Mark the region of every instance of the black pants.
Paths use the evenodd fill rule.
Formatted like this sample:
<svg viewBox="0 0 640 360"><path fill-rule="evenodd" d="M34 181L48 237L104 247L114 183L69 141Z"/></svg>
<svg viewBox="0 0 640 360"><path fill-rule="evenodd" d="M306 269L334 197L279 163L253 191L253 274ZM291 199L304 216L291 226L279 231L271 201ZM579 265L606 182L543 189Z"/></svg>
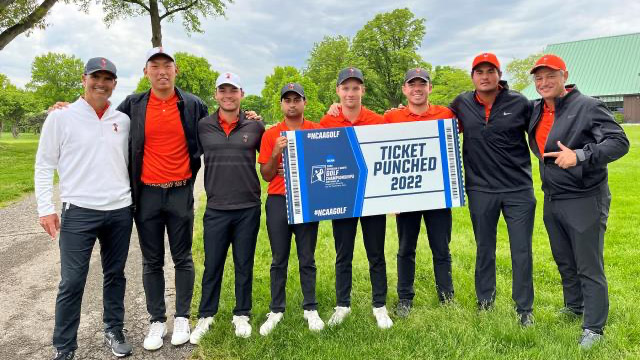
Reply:
<svg viewBox="0 0 640 360"><path fill-rule="evenodd" d="M204 215L204 235L205 267L202 280L202 294L199 309L199 318L214 316L218 311L219 302L225 262L229 246L232 245L232 250L235 273L235 288L236 304L233 311L233 315L250 315L252 304L252 282L255 250L260 223L261 205L249 208L237 210L216 210L207 208Z"/></svg>
<svg viewBox="0 0 640 360"><path fill-rule="evenodd" d="M497 225L501 211L507 225L510 245L512 269L512 298L516 305L517 313L532 312L534 294L532 270L532 236L535 213L536 200L532 189L520 191L499 193L490 193L475 191L468 191L469 207L477 248L475 275L475 286L478 303L494 303L496 291L496 241Z"/></svg>
<svg viewBox="0 0 640 360"><path fill-rule="evenodd" d="M358 218L351 218L332 220L333 234L335 242L336 256L336 290L337 306L349 307L351 303L352 275L352 263L357 226L359 218L362 228L364 245L369 263L369 270L372 289L372 302L374 307L380 307L386 305L387 285L386 266L384 249L386 225L386 215L377 215Z"/></svg>
<svg viewBox="0 0 640 360"><path fill-rule="evenodd" d="M77 349L77 332L80 320L81 305L93 247L97 238L100 243L100 250L103 273L103 320L106 331L122 329L124 318L124 301L126 282L124 271L127 258L133 222L131 207L108 211L91 210L63 203L59 243L61 263L61 279L56 301L55 322L53 337L53 346L60 351L68 351Z"/></svg>
<svg viewBox="0 0 640 360"><path fill-rule="evenodd" d="M577 312L584 311L583 328L601 333L607 321L609 304L608 295L608 286L604 271L604 261L603 257L604 239L611 198L608 187L602 193L595 196L561 200L544 198L544 221L549 237L552 253L561 276L562 282L565 306L570 308Z"/></svg>
<svg viewBox="0 0 640 360"><path fill-rule="evenodd" d="M270 270L271 288L271 298L270 311L275 312L284 312L286 301L286 287L288 267L292 236L294 233L299 264L300 282L303 295L303 301L302 306L304 310L317 310L316 289L316 276L315 253L318 229L318 222L288 225L287 218L286 198L281 195L268 195L266 202L266 222L272 254L272 262Z"/></svg>
<svg viewBox="0 0 640 360"><path fill-rule="evenodd" d="M400 213L396 216L399 245L397 257L397 269L398 275L397 290L399 299L413 300L415 293L414 287L416 248L420 230L421 220L424 219L429 243L432 252L436 289L440 301L452 298L454 292L452 276L451 254L448 246L451 240L452 222L451 209L438 209L432 210Z"/></svg>
<svg viewBox="0 0 640 360"><path fill-rule="evenodd" d="M194 209L193 186L190 181L188 185L165 189L157 187L147 186L142 186L135 217L136 225L139 236L140 246L143 257L143 283L146 297L147 309L151 317L150 322L166 321L166 316L164 267L165 245L164 240L165 228L167 233L171 255L175 267L176 309L175 317L189 317L194 281L194 269L191 250L192 244Z"/></svg>

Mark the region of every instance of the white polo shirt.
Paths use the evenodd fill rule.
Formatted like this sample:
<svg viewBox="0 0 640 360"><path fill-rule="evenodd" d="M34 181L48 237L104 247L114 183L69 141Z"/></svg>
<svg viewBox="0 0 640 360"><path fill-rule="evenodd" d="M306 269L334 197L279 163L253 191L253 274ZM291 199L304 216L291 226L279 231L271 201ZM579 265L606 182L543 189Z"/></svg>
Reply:
<svg viewBox="0 0 640 360"><path fill-rule="evenodd" d="M35 190L39 216L51 215L56 211L52 200L54 169L59 172L60 200L82 207L97 210L115 210L132 204L128 167L128 139L130 127L130 120L128 116L116 110L110 105L100 120L93 108L82 97L66 108L50 112L43 126L35 162Z"/></svg>

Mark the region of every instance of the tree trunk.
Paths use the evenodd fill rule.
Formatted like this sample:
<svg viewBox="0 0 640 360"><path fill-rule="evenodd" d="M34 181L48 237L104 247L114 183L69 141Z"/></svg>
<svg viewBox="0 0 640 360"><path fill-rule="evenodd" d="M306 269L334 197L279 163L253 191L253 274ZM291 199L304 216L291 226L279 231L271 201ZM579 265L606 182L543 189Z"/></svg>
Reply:
<svg viewBox="0 0 640 360"><path fill-rule="evenodd" d="M12 134L13 138L17 138L19 134L18 130L18 126L17 123L14 123L12 126Z"/></svg>
<svg viewBox="0 0 640 360"><path fill-rule="evenodd" d="M152 32L152 37L151 39L153 47L162 47L161 19L159 13L158 4L157 0L150 0L149 3L150 13Z"/></svg>
<svg viewBox="0 0 640 360"><path fill-rule="evenodd" d="M4 121L2 120L0 120L0 136L1 136L4 129Z"/></svg>
<svg viewBox="0 0 640 360"><path fill-rule="evenodd" d="M22 33L32 28L37 23L45 17L51 8L58 0L44 0L34 11L14 25L8 28L1 33L0 34L0 51L16 37Z"/></svg>

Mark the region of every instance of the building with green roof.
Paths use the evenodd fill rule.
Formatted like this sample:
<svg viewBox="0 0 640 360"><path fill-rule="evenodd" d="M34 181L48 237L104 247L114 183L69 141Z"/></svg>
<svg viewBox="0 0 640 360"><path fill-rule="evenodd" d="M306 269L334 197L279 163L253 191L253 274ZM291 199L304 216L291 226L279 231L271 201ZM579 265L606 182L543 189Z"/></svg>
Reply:
<svg viewBox="0 0 640 360"><path fill-rule="evenodd" d="M567 84L575 84L582 93L602 100L612 110L623 114L625 122L631 122L640 123L640 33L629 34L553 44L548 45L544 50L544 54L554 54L560 56L565 61L569 75ZM536 99L540 96L536 91L534 85L530 84L522 93L529 99Z"/></svg>

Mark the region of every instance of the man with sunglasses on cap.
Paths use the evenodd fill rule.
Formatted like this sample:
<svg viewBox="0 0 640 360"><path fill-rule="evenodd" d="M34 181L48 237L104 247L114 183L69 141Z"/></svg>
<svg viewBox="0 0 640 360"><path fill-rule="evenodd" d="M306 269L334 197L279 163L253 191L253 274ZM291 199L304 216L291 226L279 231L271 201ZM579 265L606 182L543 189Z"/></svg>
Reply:
<svg viewBox="0 0 640 360"><path fill-rule="evenodd" d="M252 329L249 322L252 305L252 284L254 259L261 214L260 184L256 171L256 153L260 148L261 139L264 132L264 124L260 121L249 120L241 109L241 100L245 95L238 75L227 71L217 78L215 98L219 106L216 112L198 122L199 147L204 156L205 168L205 176L204 180L207 197L206 209L203 220L204 228L203 238L205 258L198 321L190 338L191 343L198 344L213 322L218 310L224 268L229 246L232 246L235 275L235 293L236 301L232 320L236 336L245 338L251 335Z"/></svg>
<svg viewBox="0 0 640 360"><path fill-rule="evenodd" d="M507 225L511 253L512 271L512 296L520 324L525 327L533 325L532 313L534 294L532 268L532 238L536 201L532 185L530 156L526 136L531 108L529 101L519 93L508 89L506 81L500 80L502 74L497 57L491 53L482 53L473 59L471 75L475 90L464 93L455 98L450 107L456 115L463 133L463 161L465 172L465 183L469 204L469 209L477 247L475 274L475 286L479 310L488 310L493 307L496 295L496 239L497 225L501 212Z"/></svg>
<svg viewBox="0 0 640 360"><path fill-rule="evenodd" d="M117 357L131 355L132 348L123 335L124 303L126 280L124 274L133 222L131 192L127 168L130 121L129 117L116 109L108 101L116 85L117 74L115 65L106 58L92 58L86 64L82 78L84 90L83 96L66 108L51 112L43 125L35 165L35 187L41 226L54 240L59 229L61 277L56 303L53 345L56 349L55 360L73 360L77 346L77 333L80 321L81 305L93 247L97 238L100 243L100 252L103 271L103 316L105 341ZM54 170L59 174L60 196L63 203L62 213L59 220L52 201Z"/></svg>
<svg viewBox="0 0 640 360"><path fill-rule="evenodd" d="M151 89L147 92L130 95L117 108L131 118L130 150L131 156L130 172L136 223L143 259L143 282L151 325L143 344L146 350L156 350L163 346L163 339L167 332L166 319L164 264L165 245L164 236L166 229L171 255L175 269L176 309L171 344L178 345L186 343L190 336L189 316L195 276L191 251L194 213L193 183L200 166L200 155L197 144L197 121L208 115L208 109L201 99L176 87L175 78L179 71L172 56L161 46L147 52L144 73L151 83Z"/></svg>
<svg viewBox="0 0 640 360"><path fill-rule="evenodd" d="M559 56L547 54L541 57L531 70L536 88L542 99L535 101L529 129L529 143L533 152L540 161L539 167L544 195L544 221L548 234L553 256L561 276L564 296L564 307L560 312L575 317L583 315L583 332L578 343L582 349L588 349L601 340L608 315L609 304L607 282L604 271L603 247L611 197L608 185L607 164L624 156L629 150L629 142L622 128L616 123L612 114L601 101L580 93L575 85L565 85L569 76L565 62Z"/></svg>
<svg viewBox="0 0 640 360"><path fill-rule="evenodd" d="M373 311L378 327L382 329L390 328L393 324L386 309L387 283L385 254L384 249L386 226L386 214L356 218L349 218L332 220L333 233L336 252L336 295L337 305L333 314L327 323L332 326L342 323L351 311L352 267L353 254L358 222L359 220L362 227L363 239L369 263L369 270L372 289L372 299ZM321 120L320 125L324 128L359 126L383 124L384 120L382 116L373 112L362 105L362 97L365 92L364 79L361 70L351 67L339 71L336 89L340 102L337 115L326 114Z"/></svg>
<svg viewBox="0 0 640 360"><path fill-rule="evenodd" d="M272 252L272 261L270 273L271 285L271 298L270 311L267 315L267 319L260 329L260 334L266 336L274 329L283 317L285 309L287 271L290 252L292 235L295 234L296 247L299 261L300 283L303 295L303 318L308 321L308 326L311 331L321 331L325 326L317 311L316 288L316 276L315 253L318 229L318 222L289 225L287 219L284 176L278 171L282 168L282 153L287 144L287 138L281 135L281 131L317 129L321 126L304 118L304 109L307 104L303 87L297 83L287 83L281 90L281 107L284 117L282 121L266 131L262 139L259 159L261 176L269 183L268 192L265 208L267 219L266 223Z"/></svg>
<svg viewBox="0 0 640 360"><path fill-rule="evenodd" d="M399 317L407 317L410 312L415 294L414 288L416 247L420 231L420 222L424 219L430 247L432 252L436 287L436 291L440 302L445 303L452 300L454 293L449 245L451 240L452 222L451 208L439 209L399 213L396 217L399 245L397 259L398 282L397 286L398 298L396 313ZM425 70L420 68L408 70L405 76L402 91L407 99L407 106L401 109L394 109L385 113L384 117L385 123L398 123L416 121L424 121L451 118L455 117L449 108L429 103L429 96L432 90L432 85L429 73Z"/></svg>

